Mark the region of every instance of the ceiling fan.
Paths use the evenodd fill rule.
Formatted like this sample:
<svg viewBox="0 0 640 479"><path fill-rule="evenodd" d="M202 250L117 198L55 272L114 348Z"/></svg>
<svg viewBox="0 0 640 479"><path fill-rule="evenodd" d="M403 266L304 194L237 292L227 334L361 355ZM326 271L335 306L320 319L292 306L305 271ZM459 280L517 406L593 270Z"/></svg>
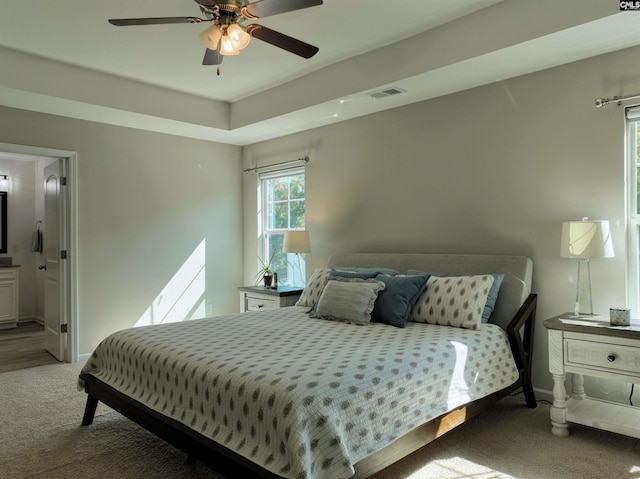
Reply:
<svg viewBox="0 0 640 479"><path fill-rule="evenodd" d="M305 58L310 58L319 51L319 48L258 24L253 23L245 26L246 22L270 16L315 6L322 5L323 0L258 0L254 1L238 0L193 0L198 3L203 17L173 17L118 19L109 19L109 23L118 26L128 26L185 23L196 23L209 22L209 26L198 35L206 49L202 65L218 65L218 76L220 72L219 66L225 55L237 55L249 44L251 37L255 38Z"/></svg>

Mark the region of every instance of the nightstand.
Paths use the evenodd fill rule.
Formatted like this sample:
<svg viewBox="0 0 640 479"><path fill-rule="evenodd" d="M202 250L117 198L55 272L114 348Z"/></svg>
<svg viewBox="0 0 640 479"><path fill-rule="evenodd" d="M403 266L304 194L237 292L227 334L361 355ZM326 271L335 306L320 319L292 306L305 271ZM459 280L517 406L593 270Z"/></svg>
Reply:
<svg viewBox="0 0 640 479"><path fill-rule="evenodd" d="M240 294L240 312L261 310L262 309L275 309L288 306L292 306L296 303L303 291L302 287L291 287L283 286L276 289L272 289L261 286L245 286L237 288Z"/></svg>
<svg viewBox="0 0 640 479"><path fill-rule="evenodd" d="M587 397L584 388L584 375L640 384L640 324L623 327L610 326L608 316L578 317L566 313L543 322L548 331L549 355L549 369L553 378L553 404L550 412L553 435L564 437L569 434L568 422L585 425L633 437L640 438L640 407L604 401ZM571 397L567 398L565 383L566 373L572 373Z"/></svg>

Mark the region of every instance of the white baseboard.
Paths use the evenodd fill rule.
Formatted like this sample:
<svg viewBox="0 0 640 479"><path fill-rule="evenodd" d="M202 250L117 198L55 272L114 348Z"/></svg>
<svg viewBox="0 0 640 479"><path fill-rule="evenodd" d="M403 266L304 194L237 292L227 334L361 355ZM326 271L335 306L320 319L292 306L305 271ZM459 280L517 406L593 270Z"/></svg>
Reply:
<svg viewBox="0 0 640 479"><path fill-rule="evenodd" d="M43 325L45 324L44 319L36 316L23 316L18 319L18 323L22 323L31 322L33 321Z"/></svg>
<svg viewBox="0 0 640 479"><path fill-rule="evenodd" d="M537 401L546 401L550 403L554 402L553 401L553 394L551 390L542 389L536 388L534 388L534 392Z"/></svg>
<svg viewBox="0 0 640 479"><path fill-rule="evenodd" d="M87 353L83 354L79 354L77 360L78 363L83 363L89 360L92 354L93 353Z"/></svg>
<svg viewBox="0 0 640 479"><path fill-rule="evenodd" d="M537 402L543 401L551 403L553 402L553 398L552 391L538 388L534 388L534 392L535 398ZM520 396L524 399L524 394L522 388L518 388L513 395Z"/></svg>

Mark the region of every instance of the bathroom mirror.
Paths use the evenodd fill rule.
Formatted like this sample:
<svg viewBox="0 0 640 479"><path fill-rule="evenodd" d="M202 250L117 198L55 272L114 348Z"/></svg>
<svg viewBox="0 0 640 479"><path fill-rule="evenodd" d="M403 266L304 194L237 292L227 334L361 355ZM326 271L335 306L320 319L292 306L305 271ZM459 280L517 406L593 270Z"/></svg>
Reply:
<svg viewBox="0 0 640 479"><path fill-rule="evenodd" d="M7 237L7 210L7 192L0 192L0 254L8 252Z"/></svg>

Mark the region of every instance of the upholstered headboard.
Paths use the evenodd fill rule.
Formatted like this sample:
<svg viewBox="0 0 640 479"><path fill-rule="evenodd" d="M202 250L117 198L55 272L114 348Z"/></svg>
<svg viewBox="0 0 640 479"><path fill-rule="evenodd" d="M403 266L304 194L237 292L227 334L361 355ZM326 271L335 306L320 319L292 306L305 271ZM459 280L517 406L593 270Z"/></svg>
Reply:
<svg viewBox="0 0 640 479"><path fill-rule="evenodd" d="M452 274L459 275L492 274L501 274L505 275L490 322L506 328L530 293L531 287L533 264L529 258L522 256L496 255L444 254L405 254L383 253L339 253L331 255L328 261L328 267L380 267L391 268L401 273L411 270L418 270L430 273Z"/></svg>

